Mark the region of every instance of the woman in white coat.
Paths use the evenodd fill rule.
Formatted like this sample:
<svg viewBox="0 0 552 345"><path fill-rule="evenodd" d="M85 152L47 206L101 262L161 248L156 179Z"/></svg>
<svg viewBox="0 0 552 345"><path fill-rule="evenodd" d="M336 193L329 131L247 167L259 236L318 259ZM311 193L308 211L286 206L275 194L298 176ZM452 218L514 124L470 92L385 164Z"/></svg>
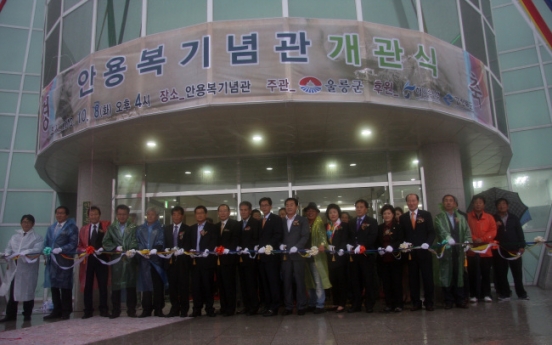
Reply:
<svg viewBox="0 0 552 345"><path fill-rule="evenodd" d="M6 275L6 280L0 288L0 295L4 296L9 292L9 300L6 310L6 316L0 322L16 320L17 314L18 302L23 300L23 313L25 322L31 320L32 310L34 306L35 290L37 285L39 265L39 255L43 249L43 237L33 231L35 220L32 215L24 215L21 219L21 229L16 231L9 241L5 251L5 255L8 260L8 267ZM19 259L9 258L15 254L19 255ZM36 255L27 255L29 254L38 254Z"/></svg>

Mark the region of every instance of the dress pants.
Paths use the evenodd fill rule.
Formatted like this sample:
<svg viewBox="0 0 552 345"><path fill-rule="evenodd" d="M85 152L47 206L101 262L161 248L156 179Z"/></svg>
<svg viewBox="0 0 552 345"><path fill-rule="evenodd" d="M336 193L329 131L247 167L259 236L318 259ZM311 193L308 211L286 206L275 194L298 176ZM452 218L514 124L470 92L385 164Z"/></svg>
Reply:
<svg viewBox="0 0 552 345"><path fill-rule="evenodd" d="M305 279L305 263L303 259L297 260L290 260L289 257L286 261L282 261L282 272L284 284L284 302L286 310L293 310L294 303L293 292L293 281L296 285L296 304L298 310L304 310L307 305L307 301Z"/></svg>
<svg viewBox="0 0 552 345"><path fill-rule="evenodd" d="M193 312L200 312L204 305L206 313L214 313L213 303L214 305L214 283L215 269L207 267L199 267L195 264L192 268L192 286L193 308ZM206 260L204 259L194 259L197 260Z"/></svg>
<svg viewBox="0 0 552 345"><path fill-rule="evenodd" d="M256 313L259 307L258 286L258 277L256 261L255 259L242 259L249 261L247 262L240 263L239 268L240 283L242 298L244 306L244 311L252 313Z"/></svg>
<svg viewBox="0 0 552 345"><path fill-rule="evenodd" d="M480 257L479 254L475 254L475 256L468 256L468 270L470 289L470 297L475 297L482 300L485 296L491 297L491 289L490 285L491 281L491 276L490 278L493 257Z"/></svg>
<svg viewBox="0 0 552 345"><path fill-rule="evenodd" d="M279 256L268 256L270 257L260 259L258 265L260 281L262 286L262 290L264 293L265 308L275 312L279 309L281 301L280 293L281 289L280 268Z"/></svg>
<svg viewBox="0 0 552 345"><path fill-rule="evenodd" d="M498 252L499 249L504 257L508 257L511 255L500 248L497 250L493 251L493 262L496 281L496 290L500 298L501 297L511 297L511 289L508 280L508 269L510 269L514 280L515 290L518 297L523 298L527 297L527 293L523 285L522 262L522 258L515 260L506 260L502 258Z"/></svg>
<svg viewBox="0 0 552 345"><path fill-rule="evenodd" d="M333 304L338 306L345 307L347 298L347 285L348 281L347 270L347 265L346 261L340 262L332 262L333 255L328 255L329 263L328 261L329 278L332 285L332 298ZM336 254L336 259L340 259Z"/></svg>
<svg viewBox="0 0 552 345"><path fill-rule="evenodd" d="M402 277L402 273L403 263L399 259L394 262L379 262L378 265L380 278L382 282L386 306L390 308L403 308L403 300Z"/></svg>
<svg viewBox="0 0 552 345"><path fill-rule="evenodd" d="M86 271L86 278L84 290L84 310L85 314L93 312L93 297L94 277L96 277L99 291L99 309L101 313L108 313L108 307L107 303L108 295L107 285L108 277L108 266L103 264L95 257L91 255L87 259L88 261Z"/></svg>
<svg viewBox="0 0 552 345"><path fill-rule="evenodd" d="M372 255L357 254L350 256L353 258L353 262L349 262L349 272L351 280L353 296L352 307L354 309L360 309L363 303L362 293L364 288L364 303L366 310L372 310L375 304L375 301L377 286L375 279L376 267L375 257Z"/></svg>
<svg viewBox="0 0 552 345"><path fill-rule="evenodd" d="M236 264L228 264L226 265L219 265L216 270L217 274L217 282L220 300L220 307L221 314L234 314L236 307Z"/></svg>
<svg viewBox="0 0 552 345"><path fill-rule="evenodd" d="M14 279L11 283L9 301L8 301L5 314L6 314L6 318L11 318L15 319L17 317L18 301L15 301L14 296ZM33 300L25 301L23 303L23 316L31 316L34 305L34 298Z"/></svg>
<svg viewBox="0 0 552 345"><path fill-rule="evenodd" d="M434 283L433 279L432 254L427 250L420 249L422 250L416 250L409 253L411 260L408 261L409 281L411 297L413 307L421 307L422 303L420 297L420 273L421 273L424 290L424 305L432 307L434 306Z"/></svg>
<svg viewBox="0 0 552 345"><path fill-rule="evenodd" d="M73 310L72 305L72 289L63 289L52 287L51 289L53 306L53 310L52 314L63 316L67 316L67 317L71 314Z"/></svg>
<svg viewBox="0 0 552 345"><path fill-rule="evenodd" d="M137 295L135 286L130 288L126 288L126 299L127 315L136 315ZM121 294L122 290L120 289L118 290L112 290L112 299L111 297L113 308L113 315L120 315L121 311Z"/></svg>
<svg viewBox="0 0 552 345"><path fill-rule="evenodd" d="M169 287L169 294L171 305L171 312L175 313L188 314L189 308L189 277L190 279L189 264L183 260L189 260L185 257L178 257L174 263L167 268L167 272Z"/></svg>
<svg viewBox="0 0 552 345"><path fill-rule="evenodd" d="M142 304L143 312L147 314L151 314L152 310L159 312L163 310L164 304L164 284L162 279L156 270L153 266L150 266L153 286L153 291L144 291L142 295Z"/></svg>

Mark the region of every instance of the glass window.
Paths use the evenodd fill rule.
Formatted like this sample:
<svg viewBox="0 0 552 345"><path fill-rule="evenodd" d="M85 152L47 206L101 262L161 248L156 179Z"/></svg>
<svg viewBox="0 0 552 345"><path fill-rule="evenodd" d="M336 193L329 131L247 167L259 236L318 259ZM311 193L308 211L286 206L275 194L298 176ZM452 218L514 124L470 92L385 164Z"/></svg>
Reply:
<svg viewBox="0 0 552 345"><path fill-rule="evenodd" d="M492 27L493 26L492 15L491 4L491 0L482 0L481 2L481 6L482 12L484 16Z"/></svg>
<svg viewBox="0 0 552 345"><path fill-rule="evenodd" d="M156 0L155 2L149 1L147 11L147 35L202 23L207 22L207 0L200 1L194 0L183 1L165 0ZM225 3L235 3L226 1Z"/></svg>
<svg viewBox="0 0 552 345"><path fill-rule="evenodd" d="M135 194L141 192L142 182L142 178L144 175L144 169L143 165L123 165L118 167L117 184L117 190L116 194L120 195L123 194Z"/></svg>
<svg viewBox="0 0 552 345"><path fill-rule="evenodd" d="M51 189L38 175L34 167L35 159L35 153L13 153L12 159L8 187L11 188L36 189Z"/></svg>
<svg viewBox="0 0 552 345"><path fill-rule="evenodd" d="M21 75L19 74L10 74L0 73L0 89L9 90L19 90L21 79Z"/></svg>
<svg viewBox="0 0 552 345"><path fill-rule="evenodd" d="M23 71L23 64L28 34L28 30L24 29L21 29L5 27L0 26L0 47L3 47L0 50L0 70L4 71L19 72Z"/></svg>
<svg viewBox="0 0 552 345"><path fill-rule="evenodd" d="M7 164L9 157L9 153L5 152L0 152L0 189L4 189L5 181L6 176ZM1 118L0 116L0 120L1 122Z"/></svg>
<svg viewBox="0 0 552 345"><path fill-rule="evenodd" d="M509 190L508 182L506 175L502 175L498 176L494 176L472 177L472 183L473 191L472 195L476 195L484 191L494 187ZM472 199L466 197L466 201L468 202Z"/></svg>
<svg viewBox="0 0 552 345"><path fill-rule="evenodd" d="M515 6L505 6L497 8L493 9L494 26L495 32L499 33L497 40L497 47L499 51L503 51L512 50L521 47L534 44L534 39L532 30L527 24Z"/></svg>
<svg viewBox="0 0 552 345"><path fill-rule="evenodd" d="M456 46L462 47L460 30L456 0L421 0L425 32Z"/></svg>
<svg viewBox="0 0 552 345"><path fill-rule="evenodd" d="M23 87L23 91L30 91L39 92L40 90L40 77L38 76L34 76L26 75L25 78Z"/></svg>
<svg viewBox="0 0 552 345"><path fill-rule="evenodd" d="M66 11L71 8L75 5L81 1L82 0L64 0L64 11Z"/></svg>
<svg viewBox="0 0 552 345"><path fill-rule="evenodd" d="M29 49L29 53L27 57L27 64L25 68L25 72L28 73L40 74L42 65L43 36L43 32L34 30L31 35L31 40Z"/></svg>
<svg viewBox="0 0 552 345"><path fill-rule="evenodd" d="M483 37L483 29L481 21L481 17L477 11L471 6L462 1L461 2L462 20L464 31L465 42L466 46L465 49L474 56L482 61L487 66L487 58L485 50L485 43Z"/></svg>
<svg viewBox="0 0 552 345"><path fill-rule="evenodd" d="M548 65L543 65L543 69L545 74L546 82L548 86L552 86L552 64L546 64Z"/></svg>
<svg viewBox="0 0 552 345"><path fill-rule="evenodd" d="M240 160L240 178L241 188L276 187L288 186L288 180L287 157L256 157L258 158L244 159Z"/></svg>
<svg viewBox="0 0 552 345"><path fill-rule="evenodd" d="M21 97L21 102L19 112L19 114L23 114L36 115L38 114L39 106L39 95L37 94L30 94L24 93Z"/></svg>
<svg viewBox="0 0 552 345"><path fill-rule="evenodd" d="M44 68L43 75L43 87L49 84L54 78L57 74L57 65L59 42L59 26L57 26L46 40L43 67Z"/></svg>
<svg viewBox="0 0 552 345"><path fill-rule="evenodd" d="M499 54L500 65L503 70L530 65L539 64L537 52L535 46L530 48L512 52L504 53Z"/></svg>
<svg viewBox="0 0 552 345"><path fill-rule="evenodd" d="M48 3L47 8L47 27L46 32L49 32L52 28L55 23L60 16L61 12L61 0L52 0Z"/></svg>
<svg viewBox="0 0 552 345"><path fill-rule="evenodd" d="M215 21L220 20L233 20L244 19L267 18L282 17L282 8L281 1L277 1L241 0L237 1L217 0L213 0L213 18Z"/></svg>
<svg viewBox="0 0 552 345"><path fill-rule="evenodd" d="M11 146L11 138L13 131L13 124L15 120L15 116L4 116L0 115L0 150L9 150ZM4 180L0 180L1 184Z"/></svg>
<svg viewBox="0 0 552 345"><path fill-rule="evenodd" d="M399 152L390 152L389 155L390 166L392 174L392 178L393 182L401 181L405 181L420 180L420 175L417 154L416 152L408 151L403 151Z"/></svg>
<svg viewBox="0 0 552 345"><path fill-rule="evenodd" d="M357 20L355 0L342 0L338 1L332 0L288 0L289 17L321 18L328 19L350 19Z"/></svg>
<svg viewBox="0 0 552 345"><path fill-rule="evenodd" d="M493 78L491 78L493 87L493 96L494 108L497 122L497 126L500 132L509 138L508 129L508 124L506 118L506 113L505 109L503 92L502 88L497 81Z"/></svg>
<svg viewBox="0 0 552 345"><path fill-rule="evenodd" d="M489 65L491 70L500 81L500 71L497 51L496 48L496 43L495 36L487 24L485 24L485 33L487 45L487 49L489 61Z"/></svg>
<svg viewBox="0 0 552 345"><path fill-rule="evenodd" d="M506 96L506 103L508 118L508 122L511 129L536 126L550 123L550 118L544 90L539 90L537 91L527 92L516 94Z"/></svg>
<svg viewBox="0 0 552 345"><path fill-rule="evenodd" d="M552 60L552 55L548 53L548 52L547 48L542 45L539 44L540 55L543 62L544 63L551 62Z"/></svg>
<svg viewBox="0 0 552 345"><path fill-rule="evenodd" d="M416 11L416 4L410 0L390 0L386 1L376 0L362 0L362 5L363 21L371 22L414 30L418 30L418 23Z"/></svg>
<svg viewBox="0 0 552 345"><path fill-rule="evenodd" d="M36 4L35 11L35 15L33 24L33 28L43 30L44 28L44 23L45 5L45 1L37 1Z"/></svg>
<svg viewBox="0 0 552 345"><path fill-rule="evenodd" d="M294 156L291 158L293 175L292 181L294 185L305 185L324 184L366 182L387 182L387 164L386 155L383 151L376 153L335 154L310 154Z"/></svg>
<svg viewBox="0 0 552 345"><path fill-rule="evenodd" d="M503 78L503 84L505 92L509 93L510 92L519 91L527 89L538 88L543 86L543 83L540 66L531 67L508 71L502 72Z"/></svg>
<svg viewBox="0 0 552 345"><path fill-rule="evenodd" d="M33 4L33 0L19 0L15 1L7 1L2 12L10 15L2 15L2 25L8 25L23 26L28 27L30 24L30 17L31 11Z"/></svg>
<svg viewBox="0 0 552 345"><path fill-rule="evenodd" d="M511 173L511 182L513 191L517 192L524 204L528 206L532 220L524 225L524 231L536 229L545 229L548 221L550 209L552 202L552 169L533 171Z"/></svg>
<svg viewBox="0 0 552 345"><path fill-rule="evenodd" d="M97 7L96 37L95 48L96 51L117 45L131 40L140 37L141 31L142 5L142 1L118 0L99 0Z"/></svg>
<svg viewBox="0 0 552 345"><path fill-rule="evenodd" d="M93 6L92 2L87 2L68 15L63 20L62 49L60 61L60 70L64 70L73 65L90 54L91 30L91 23Z"/></svg>
<svg viewBox="0 0 552 345"><path fill-rule="evenodd" d="M14 114L16 113L18 97L18 93L12 92L0 92L0 113L7 113Z"/></svg>
<svg viewBox="0 0 552 345"><path fill-rule="evenodd" d="M512 132L510 136L513 155L510 165L510 169L518 169L530 167L548 166L552 166L552 155L548 154L543 154L543 148L548 148L552 147L552 128L549 127L517 132Z"/></svg>
<svg viewBox="0 0 552 345"><path fill-rule="evenodd" d="M259 202L261 198L265 197L269 197L272 201L272 213L278 215L279 208L284 208L285 206L284 201L289 197L288 191L281 191L277 192L269 192L247 193L241 193L241 201L248 201L252 203L252 208L260 210Z"/></svg>
<svg viewBox="0 0 552 345"><path fill-rule="evenodd" d="M19 150L36 150L37 126L37 118L31 117L19 116L18 119L16 135L15 140L14 149Z"/></svg>
<svg viewBox="0 0 552 345"><path fill-rule="evenodd" d="M469 0L475 7L479 8L479 0Z"/></svg>
<svg viewBox="0 0 552 345"><path fill-rule="evenodd" d="M403 212L408 212L408 208L405 200L406 196L413 193L418 195L420 200L419 201L419 208L423 210L423 199L421 187L420 185L406 185L402 186L393 186L393 206L402 208Z"/></svg>
<svg viewBox="0 0 552 345"><path fill-rule="evenodd" d="M19 223L23 214L32 214L35 218L35 223L43 223L50 224L52 217L52 202L53 192L7 192L6 201L4 210L3 223Z"/></svg>

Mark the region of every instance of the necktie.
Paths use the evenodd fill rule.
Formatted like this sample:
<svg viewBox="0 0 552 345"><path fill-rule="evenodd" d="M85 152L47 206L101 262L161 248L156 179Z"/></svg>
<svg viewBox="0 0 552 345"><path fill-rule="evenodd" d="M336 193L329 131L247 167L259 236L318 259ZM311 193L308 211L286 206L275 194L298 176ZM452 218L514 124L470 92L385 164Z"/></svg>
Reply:
<svg viewBox="0 0 552 345"><path fill-rule="evenodd" d="M411 212L411 224L413 229L415 229L416 219L416 214L415 212Z"/></svg>
<svg viewBox="0 0 552 345"><path fill-rule="evenodd" d="M177 246L177 242L178 232L179 229L177 225L174 225L173 236L173 246Z"/></svg>
<svg viewBox="0 0 552 345"><path fill-rule="evenodd" d="M362 223L362 218L358 218L357 221L357 230L356 228L357 232L360 228Z"/></svg>
<svg viewBox="0 0 552 345"><path fill-rule="evenodd" d="M222 236L223 232L225 224L222 222L221 223L221 228L220 229L221 234Z"/></svg>
<svg viewBox="0 0 552 345"><path fill-rule="evenodd" d="M267 219L266 217L263 217L262 226L263 229L266 223Z"/></svg>
<svg viewBox="0 0 552 345"><path fill-rule="evenodd" d="M90 244L94 246L95 246L97 237L97 225L94 225L93 228L91 235Z"/></svg>
<svg viewBox="0 0 552 345"><path fill-rule="evenodd" d="M245 219L242 223L242 230L244 230L246 226L246 222Z"/></svg>

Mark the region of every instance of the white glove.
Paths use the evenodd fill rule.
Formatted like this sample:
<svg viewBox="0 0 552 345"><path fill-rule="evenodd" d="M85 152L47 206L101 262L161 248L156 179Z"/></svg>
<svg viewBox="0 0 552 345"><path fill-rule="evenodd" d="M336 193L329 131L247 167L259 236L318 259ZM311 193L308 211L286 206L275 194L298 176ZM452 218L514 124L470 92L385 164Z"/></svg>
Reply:
<svg viewBox="0 0 552 345"><path fill-rule="evenodd" d="M184 250L183 249L180 249L176 250L173 254L174 256L178 256L184 254Z"/></svg>
<svg viewBox="0 0 552 345"><path fill-rule="evenodd" d="M337 252L338 256L343 256L344 255L344 251L345 250L341 249Z"/></svg>
<svg viewBox="0 0 552 345"><path fill-rule="evenodd" d="M389 245L385 248L385 252L390 253L394 252L393 251L393 247Z"/></svg>
<svg viewBox="0 0 552 345"><path fill-rule="evenodd" d="M294 246L290 248L289 253L291 254L296 253L298 249L296 249L298 248Z"/></svg>
<svg viewBox="0 0 552 345"><path fill-rule="evenodd" d="M281 244L279 248L281 251L287 250L286 249L287 246L285 244Z"/></svg>
<svg viewBox="0 0 552 345"><path fill-rule="evenodd" d="M258 248L258 253L260 254L264 254L266 250L266 249L264 246L262 247L259 249Z"/></svg>
<svg viewBox="0 0 552 345"><path fill-rule="evenodd" d="M55 248L51 251L53 252L51 253L58 254L62 252L62 249L58 247L59 248Z"/></svg>
<svg viewBox="0 0 552 345"><path fill-rule="evenodd" d="M360 254L360 245L356 245L358 246L354 249L354 253L356 254Z"/></svg>
<svg viewBox="0 0 552 345"><path fill-rule="evenodd" d="M347 244L347 246L346 247L348 252L351 252L353 250L354 246Z"/></svg>
<svg viewBox="0 0 552 345"><path fill-rule="evenodd" d="M224 249L223 252L223 254L228 254L229 253L229 249Z"/></svg>
<svg viewBox="0 0 552 345"><path fill-rule="evenodd" d="M157 254L157 250L155 249L151 249L149 253L149 255L156 255Z"/></svg>
<svg viewBox="0 0 552 345"><path fill-rule="evenodd" d="M164 248L166 249L163 251L168 252L170 251L170 248Z"/></svg>
<svg viewBox="0 0 552 345"><path fill-rule="evenodd" d="M259 247L259 245L255 245L257 246L254 246L254 251L258 251Z"/></svg>
<svg viewBox="0 0 552 345"><path fill-rule="evenodd" d="M237 245L236 251L239 252L242 250L242 247L238 246Z"/></svg>
<svg viewBox="0 0 552 345"><path fill-rule="evenodd" d="M246 248L241 252L244 254L249 254L249 250L250 249Z"/></svg>
<svg viewBox="0 0 552 345"><path fill-rule="evenodd" d="M131 258L135 256L136 252L134 249L130 249L132 250L128 250L126 253L127 257Z"/></svg>
<svg viewBox="0 0 552 345"><path fill-rule="evenodd" d="M464 244L464 252L466 252L471 248L468 241L467 240Z"/></svg>
<svg viewBox="0 0 552 345"><path fill-rule="evenodd" d="M421 246L421 248L427 250L429 247L430 246L426 243L423 243Z"/></svg>
<svg viewBox="0 0 552 345"><path fill-rule="evenodd" d="M452 237L448 239L448 244L451 245L455 245L456 243L454 239L454 237L453 239Z"/></svg>
<svg viewBox="0 0 552 345"><path fill-rule="evenodd" d="M330 246L329 244L328 249L330 252L334 252L335 250L335 246L331 245Z"/></svg>
<svg viewBox="0 0 552 345"><path fill-rule="evenodd" d="M206 256L207 258L209 254L209 250L207 248L202 254L202 255L205 259Z"/></svg>
<svg viewBox="0 0 552 345"><path fill-rule="evenodd" d="M116 251L118 252L122 252L123 251L123 247L121 246L117 246Z"/></svg>
<svg viewBox="0 0 552 345"><path fill-rule="evenodd" d="M104 250L104 248L102 247L97 250L95 252L96 255L100 255Z"/></svg>
<svg viewBox="0 0 552 345"><path fill-rule="evenodd" d="M380 247L379 246L378 251L379 255L383 256L385 253L385 252L384 248Z"/></svg>

